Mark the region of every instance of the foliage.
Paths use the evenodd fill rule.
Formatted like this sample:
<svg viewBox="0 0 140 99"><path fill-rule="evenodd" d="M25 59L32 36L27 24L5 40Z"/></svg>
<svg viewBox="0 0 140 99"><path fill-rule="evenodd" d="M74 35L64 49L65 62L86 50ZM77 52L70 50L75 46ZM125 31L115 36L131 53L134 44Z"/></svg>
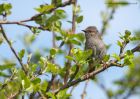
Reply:
<svg viewBox="0 0 140 99"><path fill-rule="evenodd" d="M7 20L7 15L11 14L12 5L9 3L4 3L0 4L0 16L3 18L0 21L0 44L4 43L3 39L8 45L11 51L15 56L16 61L11 59L6 61L4 59L0 64L0 77L4 79L0 84L0 95L2 99L15 99L19 97L23 97L26 96L32 99L43 97L41 98L62 99L69 99L72 93L68 93L69 87L76 87L79 83L88 79L94 79L93 76L113 66L121 67L128 66L130 68L128 72L123 79L116 81L115 84L121 88L114 92L110 89L106 89L107 96L110 98L116 97L120 97L120 94L126 94L126 90L135 91L139 93L136 89L137 85L139 88L139 61L133 57L135 57L134 52L139 52L139 46L133 49L127 49L126 47L132 42L139 42L139 37L132 35L131 31L125 29L124 33L120 33L120 40L117 41L117 44L120 49L120 52L110 55L106 55L100 64L95 70L90 73L88 71L88 64L90 60L89 58L92 54L92 50L83 50L82 48L85 40L84 33L78 33L75 30L78 25L84 20L84 16L80 14L81 10L80 5L78 5L76 1L72 0L64 2L61 0L52 0L50 4L44 4L37 7L34 9L39 13L26 20L16 21L11 21ZM14 48L13 43L9 39L5 30L2 24L15 24L29 28L33 34L26 34L22 39L23 43L26 47L17 52L17 48ZM37 37L43 31L47 31L52 34L52 47L44 51L40 48L39 50L32 51L31 48L34 42L38 42ZM127 6L129 3L125 1L116 2L120 5L110 5L110 3L117 3L112 0L107 0L107 5L108 9L111 9L111 13L105 15L105 12L102 12L102 16L103 26L102 31L104 35L109 24L109 21L113 19L113 15L118 7L123 6ZM70 22L69 19L66 8L60 8L70 5L72 9L72 14L73 18ZM62 27L65 25L65 22L72 24L72 28L66 30ZM60 64L55 61L62 57L66 58ZM30 20L34 22L35 26L27 24ZM135 77L132 75L135 74Z"/></svg>

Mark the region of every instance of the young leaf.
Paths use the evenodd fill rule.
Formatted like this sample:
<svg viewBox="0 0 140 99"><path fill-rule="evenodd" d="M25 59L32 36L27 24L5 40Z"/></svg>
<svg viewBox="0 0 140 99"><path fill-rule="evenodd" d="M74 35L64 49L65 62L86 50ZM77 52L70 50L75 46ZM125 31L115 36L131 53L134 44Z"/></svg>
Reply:
<svg viewBox="0 0 140 99"><path fill-rule="evenodd" d="M11 68L15 66L17 64L3 64L5 65L0 65L0 70L10 69Z"/></svg>
<svg viewBox="0 0 140 99"><path fill-rule="evenodd" d="M122 42L118 41L117 40L117 45L121 47L123 46Z"/></svg>
<svg viewBox="0 0 140 99"><path fill-rule="evenodd" d="M78 16L76 19L77 24L78 23L81 23L83 20L83 16Z"/></svg>
<svg viewBox="0 0 140 99"><path fill-rule="evenodd" d="M65 56L66 59L67 57L67 59L72 61L73 59L74 61L74 58L70 56Z"/></svg>
<svg viewBox="0 0 140 99"><path fill-rule="evenodd" d="M113 57L119 61L120 61L120 57L115 53L111 56Z"/></svg>
<svg viewBox="0 0 140 99"><path fill-rule="evenodd" d="M46 95L50 97L52 98L50 99L56 99L54 94L50 92L46 93Z"/></svg>
<svg viewBox="0 0 140 99"><path fill-rule="evenodd" d="M23 56L24 58L25 51L23 48L18 54L19 57L22 61Z"/></svg>

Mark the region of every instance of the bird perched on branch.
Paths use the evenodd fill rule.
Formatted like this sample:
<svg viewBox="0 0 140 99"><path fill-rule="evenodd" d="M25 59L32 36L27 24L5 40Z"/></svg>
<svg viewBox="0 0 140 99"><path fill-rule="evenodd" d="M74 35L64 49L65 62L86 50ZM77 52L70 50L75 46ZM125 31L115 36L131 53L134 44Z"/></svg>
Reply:
<svg viewBox="0 0 140 99"><path fill-rule="evenodd" d="M84 30L82 30L85 34L86 39L85 46L85 50L90 49L92 50L92 54L90 58L89 56L89 72L91 72L95 70L95 66L97 63L100 64L102 62L103 58L106 54L106 47L102 39L101 40L101 36L98 31L96 27L94 26L90 26L88 27Z"/></svg>

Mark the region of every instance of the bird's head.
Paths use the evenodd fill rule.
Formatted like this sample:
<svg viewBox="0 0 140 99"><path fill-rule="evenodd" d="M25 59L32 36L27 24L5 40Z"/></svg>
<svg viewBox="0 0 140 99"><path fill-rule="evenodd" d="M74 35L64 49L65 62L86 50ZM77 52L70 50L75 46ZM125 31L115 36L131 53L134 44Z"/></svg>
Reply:
<svg viewBox="0 0 140 99"><path fill-rule="evenodd" d="M97 34L98 32L97 28L94 26L90 26L88 27L84 30L81 30L86 34Z"/></svg>

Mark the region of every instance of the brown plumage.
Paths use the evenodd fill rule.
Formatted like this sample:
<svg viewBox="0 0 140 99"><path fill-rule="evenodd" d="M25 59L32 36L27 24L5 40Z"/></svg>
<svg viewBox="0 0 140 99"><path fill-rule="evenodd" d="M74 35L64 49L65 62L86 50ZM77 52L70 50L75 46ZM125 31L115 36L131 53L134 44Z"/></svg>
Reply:
<svg viewBox="0 0 140 99"><path fill-rule="evenodd" d="M95 69L95 66L93 66L95 62L94 62L95 60L97 64L97 62L100 63L101 62L103 58L106 54L106 47L102 39L101 38L101 37L96 27L94 26L90 26L88 27L84 30L83 30L85 33L86 40L85 45L85 50L90 49L92 50L92 56L90 58L91 61L89 61L89 68L94 68L92 71ZM94 61L93 59L94 57Z"/></svg>

